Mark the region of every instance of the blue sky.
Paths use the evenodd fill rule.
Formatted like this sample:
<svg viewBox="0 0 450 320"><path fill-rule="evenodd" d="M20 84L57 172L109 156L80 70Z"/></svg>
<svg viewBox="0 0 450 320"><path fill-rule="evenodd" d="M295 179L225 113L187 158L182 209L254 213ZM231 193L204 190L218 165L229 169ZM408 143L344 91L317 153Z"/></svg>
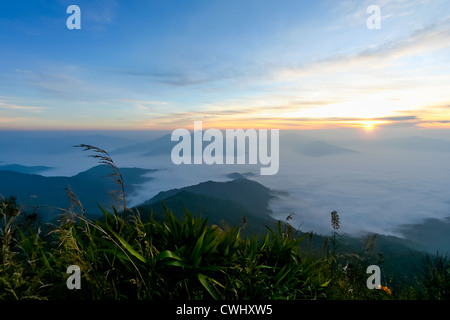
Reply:
<svg viewBox="0 0 450 320"><path fill-rule="evenodd" d="M292 0L126 1L16 1L0 2L0 129L169 129L192 126L194 120L204 120L205 126L226 128L231 127L328 128L346 126L372 129L378 126L404 126L424 128L447 127L450 120L450 58L450 0L382 0L312 1ZM74 4L81 8L81 30L70 30L66 28L67 7ZM366 27L367 7L374 4L381 8L381 30L370 30Z"/></svg>

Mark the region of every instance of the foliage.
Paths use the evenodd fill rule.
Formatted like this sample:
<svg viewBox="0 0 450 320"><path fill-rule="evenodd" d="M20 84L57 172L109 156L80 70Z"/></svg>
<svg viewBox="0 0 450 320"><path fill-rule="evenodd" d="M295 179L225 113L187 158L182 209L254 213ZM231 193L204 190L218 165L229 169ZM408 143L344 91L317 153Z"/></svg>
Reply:
<svg viewBox="0 0 450 320"><path fill-rule="evenodd" d="M345 254L329 247L323 256L301 253L300 244L308 234L299 235L288 223L279 223L275 229L268 228L265 236L242 237L239 227L211 226L206 219L194 217L186 209L184 220L178 219L164 207L166 219L156 222L152 214L143 222L140 212L129 209L127 215L118 214L115 209L110 213L100 207L104 215L104 219L90 220L72 208L64 213L58 225L48 229L44 235L41 224L17 223L22 213L17 209L14 199L2 200L1 211L0 299L154 299L297 299L448 299L450 278L448 260L446 256L429 257L424 261L423 276L417 279L417 286L398 287L388 279L383 279L381 290L367 290L365 268L374 261L370 251L374 244L374 237L368 238L360 254ZM82 272L82 290L69 290L66 286L66 268L71 265L78 265Z"/></svg>
<svg viewBox="0 0 450 320"><path fill-rule="evenodd" d="M21 299L28 298L53 299L61 297L83 299L309 299L323 296L325 280L320 273L320 262L302 257L298 252L298 243L302 239L292 239L283 234L280 225L278 230L269 230L264 238L241 238L239 229L235 227L223 229L215 225L209 226L206 219L194 218L186 209L186 218L182 221L177 219L166 209L166 219L159 223L151 217L145 224L138 213L121 216L115 211L110 214L101 208L105 216L104 220L91 221L80 215L65 214L60 225L53 229L45 242L37 232L29 230L27 235L20 231L14 239L8 238L6 234L2 234L2 245L9 247L2 251L2 262L0 290L2 299ZM78 265L82 271L82 290L67 290L65 269L70 265Z"/></svg>
<svg viewBox="0 0 450 320"><path fill-rule="evenodd" d="M424 262L423 277L421 281L422 287L423 288L421 293L423 298L427 299L438 300L450 300L450 262L448 256L443 255L438 252L435 256L429 256L425 257Z"/></svg>

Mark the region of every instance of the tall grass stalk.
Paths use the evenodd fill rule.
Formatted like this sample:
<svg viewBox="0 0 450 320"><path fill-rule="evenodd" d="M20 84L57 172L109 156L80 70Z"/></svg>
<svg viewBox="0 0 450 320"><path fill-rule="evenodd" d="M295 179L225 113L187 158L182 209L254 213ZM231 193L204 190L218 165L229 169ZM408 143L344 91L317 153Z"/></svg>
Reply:
<svg viewBox="0 0 450 320"><path fill-rule="evenodd" d="M119 194L120 192L119 198L113 192L112 194L115 199L119 201L122 201L123 205L123 214L126 214L127 207L126 206L126 201L124 180L120 171L107 151L97 147L91 145L83 144L78 145L73 146L83 148L83 151L91 151L95 154L89 156L98 159L99 163L104 164L110 167L113 172L107 176L112 178L120 187Z"/></svg>

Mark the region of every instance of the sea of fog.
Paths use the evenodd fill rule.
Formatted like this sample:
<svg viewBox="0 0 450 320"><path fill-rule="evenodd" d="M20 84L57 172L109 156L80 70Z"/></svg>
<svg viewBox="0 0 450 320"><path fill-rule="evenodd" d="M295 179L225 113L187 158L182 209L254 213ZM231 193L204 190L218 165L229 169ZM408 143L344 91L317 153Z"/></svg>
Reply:
<svg viewBox="0 0 450 320"><path fill-rule="evenodd" d="M280 152L280 166L277 174L270 176L260 176L260 165L173 165L169 155L163 155L144 157L138 154L119 154L114 156L115 164L120 167L139 167L159 170L149 174L149 180L139 188L137 192L129 197L129 206L135 205L151 198L161 191L195 184L209 180L220 181L231 180L227 175L234 172L243 173L253 173L249 178L262 184L277 192L277 197L270 204L274 217L284 220L289 214L293 214L291 223L302 230L326 234L330 232L330 212L335 210L340 214L342 232L357 234L363 232L375 232L388 235L402 236L398 227L407 224L418 224L429 218L442 219L450 216L450 150L432 151L398 149L370 143L364 139L342 139L331 141L336 145L354 150L354 152L313 156L303 155L292 145L283 145ZM72 176L97 164L96 159L89 157L90 153L71 147L54 153L36 151L32 153L24 148L1 154L0 161L10 164L14 163L29 166L50 166L55 168L42 175L53 176ZM120 141L119 146L129 145L135 141L131 137ZM326 137L318 137L324 141Z"/></svg>

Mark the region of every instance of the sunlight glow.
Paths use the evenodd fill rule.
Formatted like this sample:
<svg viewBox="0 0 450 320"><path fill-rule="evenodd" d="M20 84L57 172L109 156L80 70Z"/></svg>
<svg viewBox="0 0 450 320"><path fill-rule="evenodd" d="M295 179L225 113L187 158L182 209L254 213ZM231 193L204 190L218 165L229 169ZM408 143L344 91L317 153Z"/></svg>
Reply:
<svg viewBox="0 0 450 320"><path fill-rule="evenodd" d="M359 126L363 128L367 131L371 131L375 129L378 125L385 124L388 122L386 121L368 120L363 121L359 122Z"/></svg>
<svg viewBox="0 0 450 320"><path fill-rule="evenodd" d="M369 131L373 130L375 126L375 122L373 121L365 121L363 122L362 122L364 126L365 129Z"/></svg>

